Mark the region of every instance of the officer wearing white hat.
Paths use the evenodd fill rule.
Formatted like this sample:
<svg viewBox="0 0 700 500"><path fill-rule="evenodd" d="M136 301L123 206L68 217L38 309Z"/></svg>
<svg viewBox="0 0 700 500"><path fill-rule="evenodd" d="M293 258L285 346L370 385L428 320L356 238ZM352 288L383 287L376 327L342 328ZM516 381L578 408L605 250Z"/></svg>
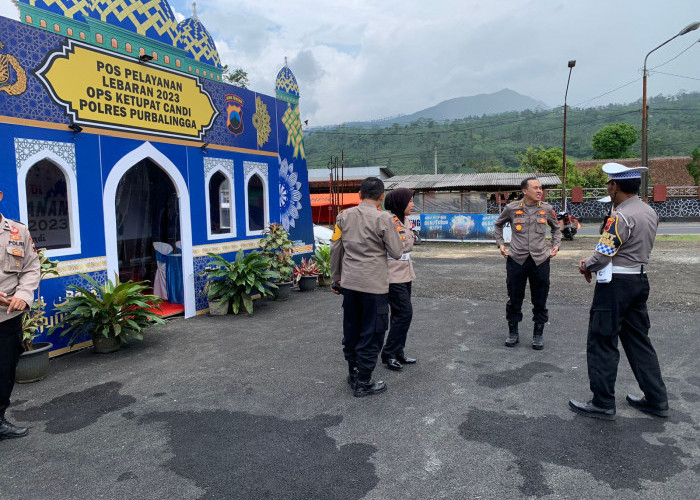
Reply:
<svg viewBox="0 0 700 500"><path fill-rule="evenodd" d="M640 397L627 394L627 402L636 409L660 417L668 417L668 400L656 353L649 338L649 321L646 303L649 295L649 286L646 270L658 226L658 217L655 211L640 199L637 194L641 183L641 173L646 167L628 168L615 162L603 165L603 171L608 175L607 190L615 209L605 223L604 230L592 256L579 262L579 269L589 283L594 273L597 281L590 313L587 346L587 362L592 400L586 403L570 400L569 405L572 411L585 416L608 420L615 419L615 383L619 359L618 338L622 344L634 375L644 395Z"/></svg>

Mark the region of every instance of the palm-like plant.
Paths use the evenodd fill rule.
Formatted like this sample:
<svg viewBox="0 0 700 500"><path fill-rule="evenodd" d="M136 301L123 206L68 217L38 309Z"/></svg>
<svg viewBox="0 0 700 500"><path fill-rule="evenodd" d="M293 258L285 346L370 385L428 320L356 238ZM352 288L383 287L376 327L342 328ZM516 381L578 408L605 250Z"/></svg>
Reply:
<svg viewBox="0 0 700 500"><path fill-rule="evenodd" d="M246 255L240 250L236 255L235 260L230 262L217 254L211 253L207 254L214 259L209 264L206 273L207 279L208 299L213 300L222 300L231 301L233 313L238 315L242 305L248 314L253 314L253 302L251 295L258 292L263 296L271 296L270 288L276 288L274 281L279 280L280 274L270 269L270 259L259 252L254 251Z"/></svg>
<svg viewBox="0 0 700 500"><path fill-rule="evenodd" d="M45 323L45 308L46 304L43 300L41 294L41 281L47 276L58 276L59 274L56 268L58 265L58 261L53 261L45 256L45 247L38 250L40 265L40 280L37 293L38 297L33 303L31 309L24 313L22 320L22 341L25 351L33 350L33 342L37 335L35 331Z"/></svg>
<svg viewBox="0 0 700 500"><path fill-rule="evenodd" d="M142 339L144 330L154 323L162 324L166 322L154 311L162 301L158 296L143 293L150 288L142 282L120 282L115 274L115 283L108 279L104 284L100 284L87 274L79 274L94 288L91 290L75 285L68 286L75 294L56 307L55 311L65 315L61 323L54 326L49 333L53 333L56 328L62 327L61 336L70 335L70 343L71 347L81 335L89 333L91 336L116 337L122 342L126 342L129 338Z"/></svg>

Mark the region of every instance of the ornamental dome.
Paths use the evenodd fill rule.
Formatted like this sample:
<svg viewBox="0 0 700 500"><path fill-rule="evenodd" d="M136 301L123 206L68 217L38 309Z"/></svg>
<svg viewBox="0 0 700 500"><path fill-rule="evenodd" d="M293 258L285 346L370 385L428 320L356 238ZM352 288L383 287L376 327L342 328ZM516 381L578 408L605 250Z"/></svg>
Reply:
<svg viewBox="0 0 700 500"><path fill-rule="evenodd" d="M69 18L81 21L90 16L93 0L63 0L59 3L54 0L12 0L17 4L25 4L43 10Z"/></svg>
<svg viewBox="0 0 700 500"><path fill-rule="evenodd" d="M285 65L280 70L276 78L275 88L277 97L286 101L293 101L298 102L299 96L299 88L295 76L289 68L285 56Z"/></svg>
<svg viewBox="0 0 700 500"><path fill-rule="evenodd" d="M177 46L177 22L169 5L166 0L82 0L83 3L88 3L92 5L90 17L116 26L171 46ZM81 0L68 0L77 3ZM52 0L40 0L39 1L49 2Z"/></svg>
<svg viewBox="0 0 700 500"><path fill-rule="evenodd" d="M222 67L217 49L212 38L201 22L197 18L195 13L192 17L180 22L177 26L178 40L178 47L190 54L192 58L218 68Z"/></svg>

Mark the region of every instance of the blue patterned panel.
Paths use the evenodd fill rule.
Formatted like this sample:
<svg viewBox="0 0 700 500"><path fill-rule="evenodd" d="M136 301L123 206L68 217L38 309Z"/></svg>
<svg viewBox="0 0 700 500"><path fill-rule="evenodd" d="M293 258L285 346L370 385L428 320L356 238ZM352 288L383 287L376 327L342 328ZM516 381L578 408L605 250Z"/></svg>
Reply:
<svg viewBox="0 0 700 500"><path fill-rule="evenodd" d="M177 22L166 0L92 0L93 10L91 16L102 21L136 33L172 46L177 46Z"/></svg>
<svg viewBox="0 0 700 500"><path fill-rule="evenodd" d="M15 0L16 3L28 5L60 15L65 17L82 21L85 18L89 17L92 7L92 0Z"/></svg>
<svg viewBox="0 0 700 500"><path fill-rule="evenodd" d="M194 59L211 65L220 68L221 64L218 52L212 38L205 28L197 19L190 18L181 22L177 27L179 38L178 37L179 46L191 55Z"/></svg>

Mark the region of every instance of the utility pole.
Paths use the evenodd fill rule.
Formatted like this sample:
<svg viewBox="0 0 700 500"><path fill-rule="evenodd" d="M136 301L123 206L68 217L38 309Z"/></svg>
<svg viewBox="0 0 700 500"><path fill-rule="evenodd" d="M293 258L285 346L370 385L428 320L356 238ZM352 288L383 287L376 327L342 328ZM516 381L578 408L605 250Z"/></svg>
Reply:
<svg viewBox="0 0 700 500"><path fill-rule="evenodd" d="M438 172L437 159L437 147L435 147L434 150L434 173L436 176Z"/></svg>

